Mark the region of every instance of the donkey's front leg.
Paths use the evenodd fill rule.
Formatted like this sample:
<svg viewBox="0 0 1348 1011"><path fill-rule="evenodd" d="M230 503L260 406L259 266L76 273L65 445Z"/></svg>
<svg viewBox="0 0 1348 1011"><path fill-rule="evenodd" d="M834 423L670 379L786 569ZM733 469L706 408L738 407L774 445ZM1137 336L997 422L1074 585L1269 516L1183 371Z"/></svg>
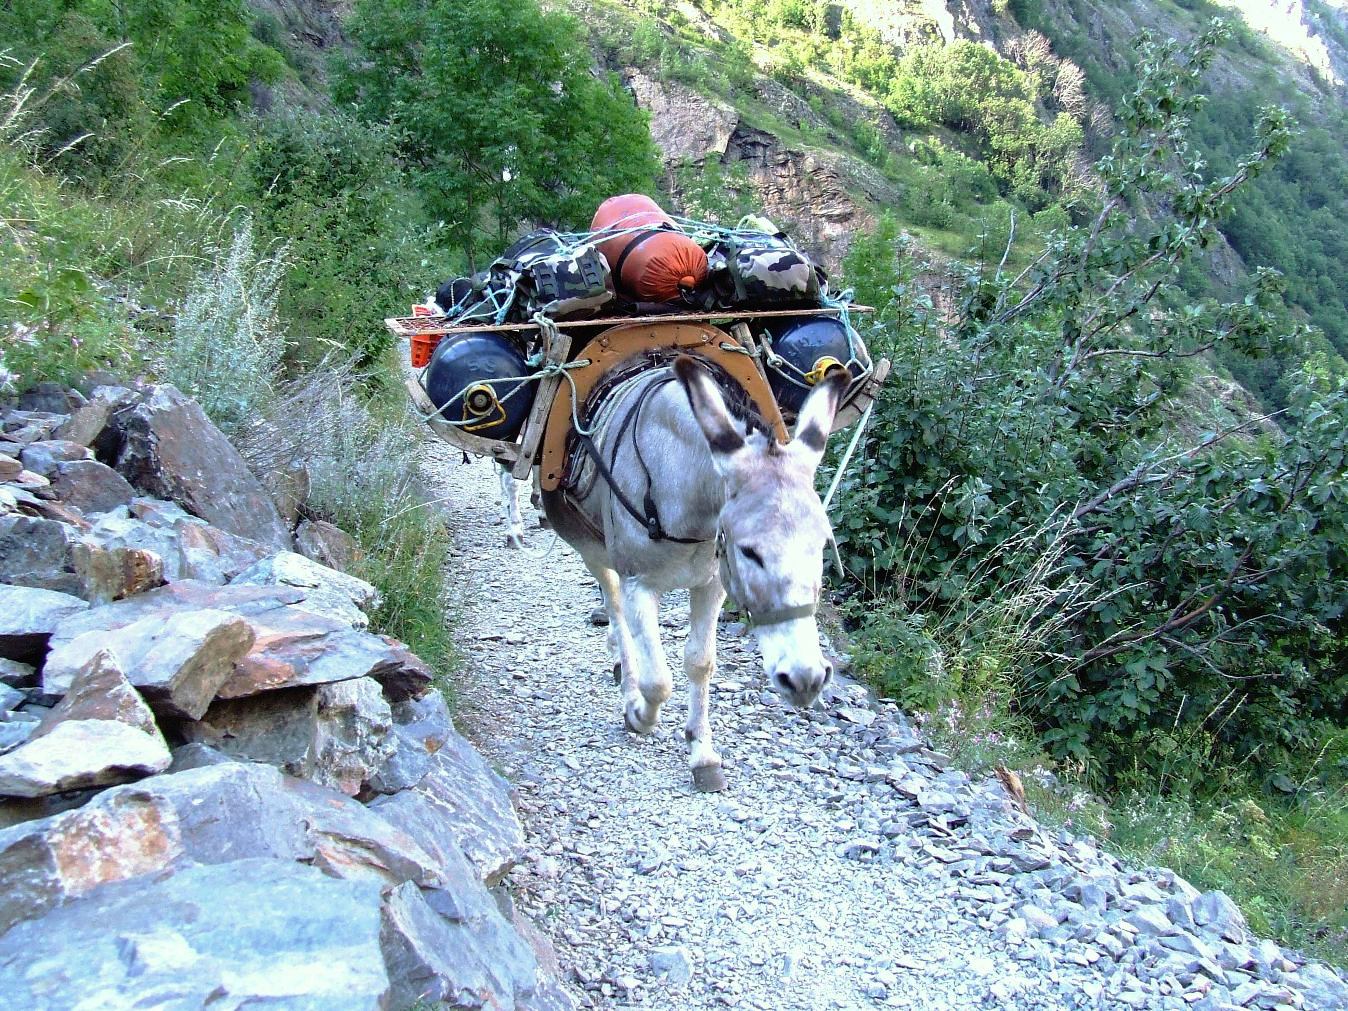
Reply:
<svg viewBox="0 0 1348 1011"><path fill-rule="evenodd" d="M726 781L721 766L721 759L714 747L709 722L709 684L715 670L717 617L726 595L718 579L690 590L690 620L684 651L684 662L690 690L689 713L684 735L689 745L689 758L695 788L703 792L715 792L725 789Z"/></svg>
<svg viewBox="0 0 1348 1011"><path fill-rule="evenodd" d="M649 733L658 722L660 708L672 693L672 680L660 639L658 615L659 593L645 586L638 577L620 577L620 597L622 601L623 687L625 706L625 721L628 729L640 733Z"/></svg>

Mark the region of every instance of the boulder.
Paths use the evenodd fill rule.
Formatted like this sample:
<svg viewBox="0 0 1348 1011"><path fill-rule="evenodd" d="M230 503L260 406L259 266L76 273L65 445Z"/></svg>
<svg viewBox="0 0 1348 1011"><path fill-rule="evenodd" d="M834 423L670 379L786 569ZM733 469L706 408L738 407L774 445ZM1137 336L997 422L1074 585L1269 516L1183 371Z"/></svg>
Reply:
<svg viewBox="0 0 1348 1011"><path fill-rule="evenodd" d="M0 682L0 721L5 720L11 712L27 701L27 694L10 685Z"/></svg>
<svg viewBox="0 0 1348 1011"><path fill-rule="evenodd" d="M537 965L529 949L500 914L481 885L474 881L477 888L427 894L410 881L388 892L381 913L381 945L391 985L392 1006L401 1008L424 1005L462 1009L515 1008L537 988ZM448 917L437 910L437 899L452 896L456 901ZM471 904L460 901L472 894Z"/></svg>
<svg viewBox="0 0 1348 1011"><path fill-rule="evenodd" d="M108 649L99 649L76 674L65 697L42 718L34 736L42 736L51 732L64 720L110 720L126 724L163 741L150 708L129 682L113 654Z"/></svg>
<svg viewBox="0 0 1348 1011"><path fill-rule="evenodd" d="M453 732L431 759L429 771L415 786L396 794L372 800L370 808L417 840L432 857L448 862L453 858L445 849L451 842L471 860L486 886L495 886L523 855L524 832L512 806L508 784L488 767L484 758L461 736Z"/></svg>
<svg viewBox="0 0 1348 1011"><path fill-rule="evenodd" d="M338 682L370 676L382 685L389 700L398 701L425 693L431 679L430 671L402 645L386 638L351 629L343 621L291 606L248 617L257 635L255 647L238 665L218 694L222 700L236 699L279 689Z"/></svg>
<svg viewBox="0 0 1348 1011"><path fill-rule="evenodd" d="M0 796L35 798L69 791L125 782L166 769L172 759L161 735L148 734L127 724L106 720L82 720L68 719L57 723L39 737L35 735L12 751L0 756Z"/></svg>
<svg viewBox="0 0 1348 1011"><path fill-rule="evenodd" d="M444 699L439 693L432 691L420 699L401 702L392 707L393 724L392 739L394 752L370 781L371 788L381 793L391 794L409 788L421 780L430 769L432 756L456 733Z"/></svg>
<svg viewBox="0 0 1348 1011"><path fill-rule="evenodd" d="M6 658L0 658L0 683L15 688L33 688L39 683L36 670L33 666Z"/></svg>
<svg viewBox="0 0 1348 1011"><path fill-rule="evenodd" d="M337 618L355 628L362 629L369 627L369 619L366 612L378 607L381 601L378 591L368 582L318 563L300 554L286 551L261 560L235 577L231 583L246 585L279 585L295 587L306 595L298 607Z"/></svg>
<svg viewBox="0 0 1348 1011"><path fill-rule="evenodd" d="M10 1006L43 1011L80 1007L116 1011L147 1007L220 1008L264 1007L342 1011L387 1008L389 987L380 948L379 886L373 882L336 880L313 868L281 860L250 859L233 864L194 866L161 880L116 883L73 903L17 925L0 938L0 988Z"/></svg>
<svg viewBox="0 0 1348 1011"><path fill-rule="evenodd" d="M49 414L68 415L86 402L86 398L76 390L65 388L61 383L45 381L37 384L19 395L18 408L24 411L35 411Z"/></svg>
<svg viewBox="0 0 1348 1011"><path fill-rule="evenodd" d="M115 467L135 486L154 496L172 500L213 525L238 536L255 539L283 551L292 547L289 531L269 496L235 449L207 417L201 407L171 386L161 386L116 410L113 421L120 438Z"/></svg>
<svg viewBox="0 0 1348 1011"><path fill-rule="evenodd" d="M20 457L23 469L39 474L50 479L60 464L66 462L91 460L93 455L86 445L71 441L58 439L35 442L23 448Z"/></svg>
<svg viewBox="0 0 1348 1011"><path fill-rule="evenodd" d="M14 479L25 469L23 464L13 456L5 453L0 453L0 481L9 481Z"/></svg>
<svg viewBox="0 0 1348 1011"><path fill-rule="evenodd" d="M199 721L184 725L181 732L187 741L205 743L233 757L271 764L290 774L355 796L392 755L391 713L377 682L367 677L316 686L274 691L256 698L215 702Z"/></svg>
<svg viewBox="0 0 1348 1011"><path fill-rule="evenodd" d="M82 539L72 545L72 556L75 570L81 586L81 596L93 603L104 603L136 595L164 584L164 566L162 557L155 552L134 548L104 548L96 543Z"/></svg>
<svg viewBox="0 0 1348 1011"><path fill-rule="evenodd" d="M64 594L81 595L84 584L75 571L74 548L80 537L79 529L55 520L18 515L0 516L0 580L7 583L57 591Z"/></svg>
<svg viewBox="0 0 1348 1011"><path fill-rule="evenodd" d="M88 402L76 409L56 431L57 438L89 447L98 445L108 426L112 414L116 407L133 397L132 391L121 387L103 386L94 389Z"/></svg>
<svg viewBox="0 0 1348 1011"><path fill-rule="evenodd" d="M94 607L63 620L52 636L50 646L55 649L90 631L110 632L149 617L156 617L163 621L176 612L205 609L224 610L241 617L250 618L281 610L302 597L297 591L284 588L269 588L248 586L221 587L194 580L183 580L129 598Z"/></svg>
<svg viewBox="0 0 1348 1011"><path fill-rule="evenodd" d="M53 647L43 667L43 692L54 697L67 692L76 673L101 649L111 650L132 683L158 711L195 720L204 714L222 685L231 677L235 666L254 645L254 632L247 620L227 611L211 609L184 609L165 615L151 615L114 630L95 629Z"/></svg>
<svg viewBox="0 0 1348 1011"><path fill-rule="evenodd" d="M0 655L9 660L25 664L39 662L45 654L50 638L57 627L63 620L89 608L86 602L70 594L32 587L0 584ZM11 669L0 675L17 673Z"/></svg>
<svg viewBox="0 0 1348 1011"><path fill-rule="evenodd" d="M49 476L52 490L58 499L78 509L85 515L104 513L130 502L135 496L135 491L122 476L110 467L91 459L78 459L56 464Z"/></svg>
<svg viewBox="0 0 1348 1011"><path fill-rule="evenodd" d="M349 573L355 564L364 555L356 539L339 527L327 521L306 519L300 522L295 534L296 545L300 553L313 560L330 568Z"/></svg>
<svg viewBox="0 0 1348 1011"><path fill-rule="evenodd" d="M10 752L27 742L33 734L37 726L36 722L5 721L0 723L0 756Z"/></svg>
<svg viewBox="0 0 1348 1011"><path fill-rule="evenodd" d="M168 581L191 579L214 584L224 584L240 572L272 553L272 549L256 541L232 535L188 514L173 504L151 499L138 498L131 501L130 515L117 511L101 516L87 533L84 539L108 550L118 548L134 548L155 552L163 561L164 578Z"/></svg>
<svg viewBox="0 0 1348 1011"><path fill-rule="evenodd" d="M67 418L66 414L44 411L12 410L5 414L3 421L3 430L8 440L25 444L48 439Z"/></svg>

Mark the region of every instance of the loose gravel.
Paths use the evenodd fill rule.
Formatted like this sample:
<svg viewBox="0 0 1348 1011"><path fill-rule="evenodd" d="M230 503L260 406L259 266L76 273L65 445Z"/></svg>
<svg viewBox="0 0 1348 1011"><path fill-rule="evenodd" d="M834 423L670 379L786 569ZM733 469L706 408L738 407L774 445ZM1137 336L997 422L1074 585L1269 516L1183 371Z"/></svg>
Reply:
<svg viewBox="0 0 1348 1011"><path fill-rule="evenodd" d="M567 986L582 1007L689 1009L733 1007L769 1011L879 1008L1196 1008L1348 1008L1348 987L1335 972L1251 936L1238 910L1221 893L1200 894L1168 870L1125 868L1088 839L1048 830L1020 811L995 779L973 781L927 745L901 712L845 680L808 713L790 709L764 684L752 639L734 624L721 626L711 723L731 786L716 796L693 792L681 734L687 703L679 665L687 597L669 597L661 623L677 686L656 732L644 738L625 732L601 630L588 624L598 594L577 556L527 514L527 549L505 549L494 466L435 443L428 446L424 473L449 510L456 544L449 579L460 606L459 635L466 662L458 698L461 722L516 786L530 853L508 880L516 902L555 946Z"/></svg>

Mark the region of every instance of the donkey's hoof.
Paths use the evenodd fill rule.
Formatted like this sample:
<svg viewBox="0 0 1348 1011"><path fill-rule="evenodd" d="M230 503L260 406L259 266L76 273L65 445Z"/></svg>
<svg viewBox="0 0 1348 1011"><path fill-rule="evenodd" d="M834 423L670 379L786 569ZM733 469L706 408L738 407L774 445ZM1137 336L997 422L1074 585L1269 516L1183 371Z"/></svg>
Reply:
<svg viewBox="0 0 1348 1011"><path fill-rule="evenodd" d="M537 525L538 529L545 530L551 529L551 521L544 515L540 514L537 519Z"/></svg>
<svg viewBox="0 0 1348 1011"><path fill-rule="evenodd" d="M620 662L615 662L612 667L612 672L613 684L616 686L620 686L622 682L622 666Z"/></svg>
<svg viewBox="0 0 1348 1011"><path fill-rule="evenodd" d="M519 534L508 534L504 543L506 548L514 550L518 550L524 548L524 540Z"/></svg>
<svg viewBox="0 0 1348 1011"><path fill-rule="evenodd" d="M639 734L649 734L655 727L658 721L658 712L648 722L641 719L644 707L639 703L629 703L624 709L624 723L628 731Z"/></svg>
<svg viewBox="0 0 1348 1011"><path fill-rule="evenodd" d="M610 625L610 621L607 609L602 605L594 607L589 615L588 619L591 625L601 627Z"/></svg>
<svg viewBox="0 0 1348 1011"><path fill-rule="evenodd" d="M695 788L698 792L709 793L719 792L727 789L727 780L720 765L706 765L692 768L692 775Z"/></svg>

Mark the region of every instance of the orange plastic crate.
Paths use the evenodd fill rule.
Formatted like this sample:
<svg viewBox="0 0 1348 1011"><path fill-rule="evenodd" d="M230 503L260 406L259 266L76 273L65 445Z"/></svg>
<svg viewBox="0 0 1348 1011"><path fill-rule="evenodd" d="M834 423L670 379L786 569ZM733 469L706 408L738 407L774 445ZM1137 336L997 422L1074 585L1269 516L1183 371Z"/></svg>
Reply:
<svg viewBox="0 0 1348 1011"><path fill-rule="evenodd" d="M410 339L410 362L413 368L422 368L429 364L432 353L444 335L440 334L411 334ZM412 316L429 316L433 314L430 306L419 304L412 307Z"/></svg>

